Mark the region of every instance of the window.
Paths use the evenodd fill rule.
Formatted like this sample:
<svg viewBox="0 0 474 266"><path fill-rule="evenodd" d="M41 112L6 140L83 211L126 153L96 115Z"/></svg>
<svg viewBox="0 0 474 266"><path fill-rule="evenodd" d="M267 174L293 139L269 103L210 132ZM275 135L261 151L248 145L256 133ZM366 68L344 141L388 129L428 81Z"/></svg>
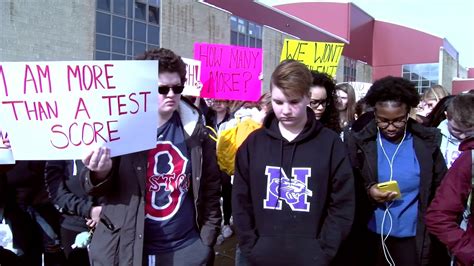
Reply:
<svg viewBox="0 0 474 266"><path fill-rule="evenodd" d="M160 0L96 0L96 32L95 55L95 60L129 60L149 49L159 47L160 21L159 23Z"/></svg>
<svg viewBox="0 0 474 266"><path fill-rule="evenodd" d="M114 14L116 14L120 15L125 16L126 9L125 4L126 0L117 0L113 1L114 5L113 3L114 10Z"/></svg>
<svg viewBox="0 0 474 266"><path fill-rule="evenodd" d="M346 82L356 81L356 69L357 61L353 59L346 57L344 59L343 77L343 81Z"/></svg>
<svg viewBox="0 0 474 266"><path fill-rule="evenodd" d="M418 90L420 94L424 92L439 82L439 67L438 63L430 63L428 64L411 64L402 66L402 74L403 78L407 79L413 82Z"/></svg>
<svg viewBox="0 0 474 266"><path fill-rule="evenodd" d="M148 18L149 18L148 22L151 23L158 25L159 23L159 17L158 8L150 6L149 7L149 14Z"/></svg>
<svg viewBox="0 0 474 266"><path fill-rule="evenodd" d="M262 26L246 20L235 16L231 16L230 20L231 28L231 44L236 45L249 47L254 48L262 48Z"/></svg>
<svg viewBox="0 0 474 266"><path fill-rule="evenodd" d="M110 5L111 7L110 0L97 0L97 10L111 11L110 10Z"/></svg>

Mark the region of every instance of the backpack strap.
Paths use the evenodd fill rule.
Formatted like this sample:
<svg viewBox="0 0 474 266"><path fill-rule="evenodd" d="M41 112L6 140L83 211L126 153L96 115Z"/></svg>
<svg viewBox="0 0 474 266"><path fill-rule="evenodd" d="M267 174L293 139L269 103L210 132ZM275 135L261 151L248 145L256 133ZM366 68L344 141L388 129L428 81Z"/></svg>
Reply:
<svg viewBox="0 0 474 266"><path fill-rule="evenodd" d="M208 135L209 137L210 138L216 142L217 142L218 138L218 135L215 129L209 126L206 126L207 129L211 131L209 132L211 132L215 135L210 134Z"/></svg>

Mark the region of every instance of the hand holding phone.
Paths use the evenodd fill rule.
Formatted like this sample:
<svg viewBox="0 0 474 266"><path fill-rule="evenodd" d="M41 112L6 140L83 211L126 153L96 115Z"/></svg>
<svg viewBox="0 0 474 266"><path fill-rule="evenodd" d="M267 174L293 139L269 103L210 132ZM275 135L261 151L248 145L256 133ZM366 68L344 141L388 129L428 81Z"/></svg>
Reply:
<svg viewBox="0 0 474 266"><path fill-rule="evenodd" d="M401 194L397 184L396 181L388 181L392 183L385 182L377 184L372 185L367 193L377 202L382 203L390 201L401 198Z"/></svg>
<svg viewBox="0 0 474 266"><path fill-rule="evenodd" d="M397 181L393 180L391 181L390 181L379 183L377 185L378 189L382 191L383 192L396 192L397 194L397 196L393 199L397 199L401 198L401 194Z"/></svg>

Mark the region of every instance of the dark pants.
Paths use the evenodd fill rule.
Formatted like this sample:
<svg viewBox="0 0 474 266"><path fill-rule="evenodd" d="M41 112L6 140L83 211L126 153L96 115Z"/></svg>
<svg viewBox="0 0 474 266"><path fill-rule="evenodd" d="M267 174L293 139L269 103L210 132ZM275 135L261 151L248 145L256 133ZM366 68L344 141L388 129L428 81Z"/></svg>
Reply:
<svg viewBox="0 0 474 266"><path fill-rule="evenodd" d="M66 257L68 257L72 250L73 250L71 246L73 243L74 245L76 235L80 233L81 232L78 232L61 227L61 243Z"/></svg>
<svg viewBox="0 0 474 266"><path fill-rule="evenodd" d="M250 266L250 263L248 259L242 252L238 244L237 244L236 248L235 257L235 266Z"/></svg>
<svg viewBox="0 0 474 266"><path fill-rule="evenodd" d="M197 239L194 243L186 247L179 250L172 252L154 255L145 255L143 259L143 266L167 266L171 265L176 266L190 266L213 265L214 257L214 252L213 248L207 246L202 243L201 239Z"/></svg>
<svg viewBox="0 0 474 266"><path fill-rule="evenodd" d="M419 265L417 258L416 249L416 242L415 237L400 238L394 237L388 237L385 241L385 243L388 248L388 250L396 265L406 265L415 266ZM389 265L385 258L384 253L382 247L380 235L372 233L369 234L371 244L372 250L367 251L370 258L370 265L379 266L384 266Z"/></svg>
<svg viewBox="0 0 474 266"><path fill-rule="evenodd" d="M0 265L4 265L17 266L21 265L21 262L18 256L16 256L16 254L9 250L4 249L1 245L0 247Z"/></svg>
<svg viewBox="0 0 474 266"><path fill-rule="evenodd" d="M15 204L11 204L5 211L5 219L10 227L13 235L13 245L17 252L21 260L23 265L42 265L42 255L44 252L44 265L49 266L63 265L65 261L64 254L60 246L59 231L60 216L52 204L48 204L24 207L20 207Z"/></svg>
<svg viewBox="0 0 474 266"><path fill-rule="evenodd" d="M86 248L78 248L72 249L71 245L74 244L76 236L82 232L79 232L61 227L61 240L64 251L69 265L82 265L86 266L89 265L89 260L88 253Z"/></svg>
<svg viewBox="0 0 474 266"><path fill-rule="evenodd" d="M222 179L222 185L223 211L223 215L224 225L229 225L230 223L230 219L232 215L231 197L232 195L232 187L231 180L230 176L226 175L226 177Z"/></svg>

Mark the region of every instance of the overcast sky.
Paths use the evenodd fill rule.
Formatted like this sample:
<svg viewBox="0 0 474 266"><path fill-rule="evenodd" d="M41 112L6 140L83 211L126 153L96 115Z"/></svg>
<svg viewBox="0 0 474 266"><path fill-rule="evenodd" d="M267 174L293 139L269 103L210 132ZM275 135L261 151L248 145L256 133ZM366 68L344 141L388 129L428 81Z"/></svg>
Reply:
<svg viewBox="0 0 474 266"><path fill-rule="evenodd" d="M370 0L353 0L354 3L377 20L398 24L419 30L448 40L460 54L460 62L463 67L474 67L474 0ZM341 0L328 0L324 1L312 0L258 0L268 5L275 5L298 2L350 2Z"/></svg>

